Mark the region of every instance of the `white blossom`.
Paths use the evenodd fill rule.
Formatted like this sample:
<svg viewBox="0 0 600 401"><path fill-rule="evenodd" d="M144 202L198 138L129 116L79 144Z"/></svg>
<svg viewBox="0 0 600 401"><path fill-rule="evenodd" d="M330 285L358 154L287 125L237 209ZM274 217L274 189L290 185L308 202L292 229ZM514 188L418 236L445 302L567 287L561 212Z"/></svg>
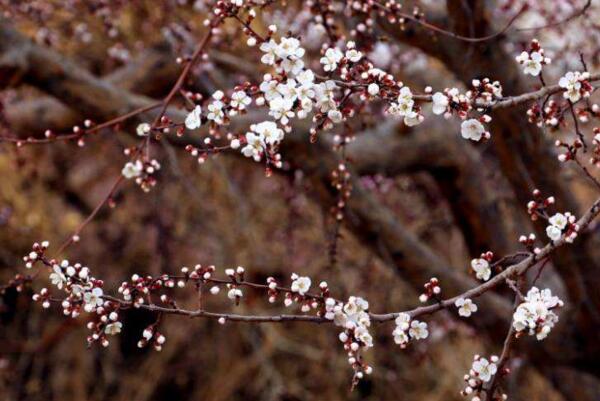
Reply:
<svg viewBox="0 0 600 401"><path fill-rule="evenodd" d="M122 174L125 178L129 179L137 177L141 175L143 169L143 165L141 161L137 160L134 162L127 162L124 166L122 170Z"/></svg>
<svg viewBox="0 0 600 401"><path fill-rule="evenodd" d="M528 292L523 301L517 308L513 315L513 327L519 332L524 331L531 335L536 335L537 340L542 340L547 336L558 320L558 316L554 313L553 309L563 306L563 302L557 297L552 295L549 289L540 290L536 287L532 287Z"/></svg>
<svg viewBox="0 0 600 401"><path fill-rule="evenodd" d="M530 53L526 52L522 52L519 56L516 57L517 62L523 65L524 69L523 70L524 73L534 76L538 76L542 69L542 63L546 62L544 56L540 52L534 51Z"/></svg>
<svg viewBox="0 0 600 401"><path fill-rule="evenodd" d="M562 230L558 227L554 225L548 225L546 228L546 233L549 238L553 241L555 241L559 240L562 234Z"/></svg>
<svg viewBox="0 0 600 401"><path fill-rule="evenodd" d="M331 109L333 110L329 110L327 114L328 118L334 123L339 123L343 121L343 117L342 113L338 110L335 110Z"/></svg>
<svg viewBox="0 0 600 401"><path fill-rule="evenodd" d="M266 53L261 57L261 62L268 65L273 65L275 62L277 56L278 46L276 42L272 39L270 39L269 42L263 42L260 46L260 50Z"/></svg>
<svg viewBox="0 0 600 401"><path fill-rule="evenodd" d="M287 58L283 60L282 61L281 66L284 71L289 74L293 76L297 75L299 73L303 70L304 66L304 63L302 59L298 58Z"/></svg>
<svg viewBox="0 0 600 401"><path fill-rule="evenodd" d="M363 56L361 52L355 49L350 49L346 51L345 56L348 60L355 63L361 60Z"/></svg>
<svg viewBox="0 0 600 401"><path fill-rule="evenodd" d="M97 307L102 306L103 302L102 295L103 297L103 291L100 287L96 287L89 291L85 292L83 297L85 304L84 309L88 312L94 311Z"/></svg>
<svg viewBox="0 0 600 401"><path fill-rule="evenodd" d="M309 291L311 284L311 279L308 277L298 277L292 281L291 290L301 295L305 295L305 293Z"/></svg>
<svg viewBox="0 0 600 401"><path fill-rule="evenodd" d="M560 78L559 83L559 87L566 89L563 93L564 98L568 99L574 103L580 100L582 96L582 91L584 96L589 96L589 91L582 89L582 81L589 77L589 73L585 72L583 73L570 71L566 73L566 75Z"/></svg>
<svg viewBox="0 0 600 401"><path fill-rule="evenodd" d="M399 106L404 112L405 113L413 109L414 103L412 93L409 87L404 86L400 89L399 94L397 101Z"/></svg>
<svg viewBox="0 0 600 401"><path fill-rule="evenodd" d="M402 330L408 330L410 326L410 321L411 319L409 314L405 313L400 313L396 319L395 320L396 326Z"/></svg>
<svg viewBox="0 0 600 401"><path fill-rule="evenodd" d="M468 139L475 141L479 141L485 135L486 131L484 127L479 120L475 119L468 119L470 120L463 121L461 125L461 134L463 138Z"/></svg>
<svg viewBox="0 0 600 401"><path fill-rule="evenodd" d="M413 320L410 324L409 334L411 338L418 340L427 338L429 334L428 330L427 323L418 321L419 320Z"/></svg>
<svg viewBox="0 0 600 401"><path fill-rule="evenodd" d="M556 214L549 218L549 223L554 226L562 230L563 229L567 226L568 222L567 218L564 214L560 213L556 213Z"/></svg>
<svg viewBox="0 0 600 401"><path fill-rule="evenodd" d="M393 334L394 342L399 345L404 345L408 343L409 339L408 335L405 330L401 330L395 329L392 334Z"/></svg>
<svg viewBox="0 0 600 401"><path fill-rule="evenodd" d="M365 326L358 326L354 332L355 337L364 344L365 347L368 348L372 347L373 345L372 337L368 330Z"/></svg>
<svg viewBox="0 0 600 401"><path fill-rule="evenodd" d="M151 131L151 127L150 124L146 123L141 123L137 126L136 131L137 135L140 136L147 136L150 131Z"/></svg>
<svg viewBox="0 0 600 401"><path fill-rule="evenodd" d="M423 116L416 112L412 110L408 112L405 115L403 120L405 124L406 125L410 127L415 126L419 124L423 121Z"/></svg>
<svg viewBox="0 0 600 401"><path fill-rule="evenodd" d="M49 277L53 285L56 285L58 289L62 289L64 284L67 282L67 279L59 265L54 265L53 267L53 271L50 275Z"/></svg>
<svg viewBox="0 0 600 401"><path fill-rule="evenodd" d="M477 305L476 304L472 302L472 300L468 298L464 299L465 298L460 298L455 301L455 305L458 309L459 316L468 317L473 313L475 313L478 309Z"/></svg>
<svg viewBox="0 0 600 401"><path fill-rule="evenodd" d="M379 85L376 84L376 83L373 83L369 84L367 89L368 93L372 96L374 96L378 94L380 89L379 90Z"/></svg>
<svg viewBox="0 0 600 401"><path fill-rule="evenodd" d="M312 87L312 86L314 82L314 74L312 70L307 69L298 74L296 77L297 82L302 86L306 85Z"/></svg>
<svg viewBox="0 0 600 401"><path fill-rule="evenodd" d="M342 60L343 56L342 52L336 48L328 48L326 51L324 56L320 59L320 63L323 64L323 68L325 72L334 71L337 67L339 62Z"/></svg>
<svg viewBox="0 0 600 401"><path fill-rule="evenodd" d="M281 95L279 98L283 97L284 99L288 99L292 101L292 102L296 100L297 96L296 85L296 81L293 79L289 79L284 83L279 83L277 86L277 92Z"/></svg>
<svg viewBox="0 0 600 401"><path fill-rule="evenodd" d="M440 92L436 92L432 97L433 106L432 110L434 114L439 115L444 114L447 110L448 104L449 106L449 101L448 97L444 94Z"/></svg>
<svg viewBox="0 0 600 401"><path fill-rule="evenodd" d="M314 86L315 93L316 107L323 113L328 111L332 109L336 109L337 105L334 96L334 91L337 87L334 81L329 80Z"/></svg>
<svg viewBox="0 0 600 401"><path fill-rule="evenodd" d="M224 124L224 113L223 109L224 105L222 101L217 99L208 105L208 109L209 113L208 112L207 118L217 124Z"/></svg>
<svg viewBox="0 0 600 401"><path fill-rule="evenodd" d="M252 130L262 136L263 139L266 144L273 145L280 142L283 138L284 134L283 130L279 128L274 122L269 121L265 121L251 126Z"/></svg>
<svg viewBox="0 0 600 401"><path fill-rule="evenodd" d="M201 125L201 107L197 104L194 109L187 115L185 121L185 125L187 129L192 130L199 128Z"/></svg>
<svg viewBox="0 0 600 401"><path fill-rule="evenodd" d="M471 261L471 266L473 270L474 270L476 274L476 278L485 281L489 280L491 273L491 269L489 263L486 259L478 258Z"/></svg>
<svg viewBox="0 0 600 401"><path fill-rule="evenodd" d="M105 330L104 330L106 334L111 335L115 335L121 332L122 327L122 323L120 322L115 322L107 325L106 324Z"/></svg>
<svg viewBox="0 0 600 401"><path fill-rule="evenodd" d="M261 134L256 134L252 132L248 132L245 136L247 145L240 150L244 156L253 158L256 161L260 161L261 157L264 147L264 139Z"/></svg>
<svg viewBox="0 0 600 401"><path fill-rule="evenodd" d="M263 81L260 85L259 88L263 93L266 100L269 101L281 96L280 92L278 90L278 85L279 85L278 81L274 79L270 74L266 74L263 79Z"/></svg>
<svg viewBox="0 0 600 401"><path fill-rule="evenodd" d="M473 362L472 369L476 374L478 378L484 382L488 382L491 378L497 372L497 368L496 364L492 363L485 358L479 358Z"/></svg>
<svg viewBox="0 0 600 401"><path fill-rule="evenodd" d="M294 38L282 37L279 44L276 48L275 53L279 58L284 59L289 57L296 58L300 58L304 56L305 50L301 47L298 39Z"/></svg>
<svg viewBox="0 0 600 401"><path fill-rule="evenodd" d="M335 301L328 306L328 310L333 313L328 316L333 318L334 322L337 326L341 326L347 329L353 329L360 326L370 327L370 317L367 311L369 306L367 301L359 297L351 296L346 304L336 304Z"/></svg>
<svg viewBox="0 0 600 401"><path fill-rule="evenodd" d="M272 39L268 42L261 43L260 50L265 53L261 58L261 62L268 65L277 65L277 69L280 73L282 71L292 75L297 75L304 69L304 63L302 59L306 51L301 47L298 39L291 37L282 37L279 44Z"/></svg>
<svg viewBox="0 0 600 401"><path fill-rule="evenodd" d="M239 110L243 110L251 103L251 99L247 94L245 91L240 90L235 92L231 95L231 100L230 105L234 108Z"/></svg>
<svg viewBox="0 0 600 401"><path fill-rule="evenodd" d="M564 214L557 213L548 219L549 224L546 228L547 235L551 240L556 241L561 238L563 231L569 223L575 223L575 217L570 213L568 212ZM571 235L567 236L566 240L570 242L574 239L577 234L574 230Z"/></svg>
<svg viewBox="0 0 600 401"><path fill-rule="evenodd" d="M228 296L229 299L234 300L237 298L241 298L243 295L242 290L238 288L231 288L228 292L227 296Z"/></svg>
<svg viewBox="0 0 600 401"><path fill-rule="evenodd" d="M278 97L269 102L269 107L270 109L269 114L277 120L280 120L283 125L288 123L290 118L294 117L295 114L292 110L294 101L290 98Z"/></svg>

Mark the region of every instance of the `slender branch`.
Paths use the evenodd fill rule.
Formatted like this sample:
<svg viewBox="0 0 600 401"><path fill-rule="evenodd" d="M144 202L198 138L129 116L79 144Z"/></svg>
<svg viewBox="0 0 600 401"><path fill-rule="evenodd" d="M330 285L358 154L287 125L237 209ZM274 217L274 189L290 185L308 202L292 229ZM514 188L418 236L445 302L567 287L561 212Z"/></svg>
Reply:
<svg viewBox="0 0 600 401"><path fill-rule="evenodd" d="M110 201L116 192L121 183L124 181L124 176L120 174L116 181L114 182L106 196L100 201L89 215L85 219L75 230L70 236L59 248L55 254L59 255L68 247L72 244L79 241L79 236L82 231L94 218L106 203Z"/></svg>
<svg viewBox="0 0 600 401"><path fill-rule="evenodd" d="M573 102L570 100L568 100L568 103L571 115L573 119L576 134L581 142L582 142L583 147L583 151L586 152L587 150L587 146L584 135L583 134L580 129L579 124L577 117L575 113Z"/></svg>
<svg viewBox="0 0 600 401"><path fill-rule="evenodd" d="M534 27L524 28L519 28L515 30L519 31L532 31L541 30L546 28L555 27L569 22L585 14L592 4L592 0L587 0L583 7L575 11L569 16L562 20L547 24Z"/></svg>
<svg viewBox="0 0 600 401"><path fill-rule="evenodd" d="M565 88L563 88L558 85L553 85L551 86L547 86L543 88L536 91L531 92L516 96L507 97L497 102L491 106L492 109L513 107L530 101L534 101L542 98L548 95L564 92ZM589 82L592 82L600 80L600 73L590 74Z"/></svg>
<svg viewBox="0 0 600 401"><path fill-rule="evenodd" d="M495 33L481 37L469 37L454 33L409 14L397 12L382 4L374 1L373 6L381 10L394 14L399 17L417 24L425 28L443 35L466 42L475 43L488 41L498 37L506 33L516 20L526 11L526 7L522 7L515 15L513 15L501 30Z"/></svg>
<svg viewBox="0 0 600 401"><path fill-rule="evenodd" d="M484 388L486 396L484 401L492 401L494 392L498 382L499 377L502 373L504 367L508 361L511 351L516 340L514 325L511 318L510 325L505 339L500 357L497 363L497 371L495 375L493 375L488 385ZM514 306L514 310L516 310L517 306L521 303L520 292L517 287L517 292L515 296Z"/></svg>
<svg viewBox="0 0 600 401"><path fill-rule="evenodd" d="M222 18L214 18L208 27L208 30L204 37L199 43L190 59L185 66L177 80L167 95L162 102L162 106L159 112L155 118L152 125L153 127L157 126L161 119L164 115L169 105L182 86L191 71L192 67L195 65L202 55L213 33L213 28L219 24L222 20Z"/></svg>
<svg viewBox="0 0 600 401"><path fill-rule="evenodd" d="M381 314L370 313L371 320L378 322L385 322L392 321L402 313L408 314L412 318L431 314L443 309L452 307L458 298L477 298L513 277L520 277L540 261L545 261L554 250L566 243L566 236L564 235L557 240L550 242L537 253L532 254L521 261L508 267L503 271L486 282L463 293L431 305L419 307L406 311ZM253 323L276 323L298 321L316 323L333 323L332 321L320 316L290 314L268 315L243 315L227 313L208 312L202 309L191 310L174 307L170 308L151 304L136 304L135 307L165 314L181 315L193 318L224 319L229 321ZM592 205L588 210L577 222L581 230L585 229L600 212L600 197ZM266 285L244 281L227 280L212 278L203 281L218 284L232 284L264 290L270 288ZM104 299L114 302L126 308L134 307L133 302L120 299L104 294ZM324 301L322 296L311 294L305 294L306 298ZM278 291L296 294L291 289L277 286ZM42 257L41 261L47 266L52 266L52 262ZM185 278L180 276L169 276L169 278L178 279Z"/></svg>
<svg viewBox="0 0 600 401"><path fill-rule="evenodd" d="M589 179L595 185L598 190L600 190L600 181L592 175L589 171L586 166L585 167L577 157L577 154L573 159L575 162Z"/></svg>

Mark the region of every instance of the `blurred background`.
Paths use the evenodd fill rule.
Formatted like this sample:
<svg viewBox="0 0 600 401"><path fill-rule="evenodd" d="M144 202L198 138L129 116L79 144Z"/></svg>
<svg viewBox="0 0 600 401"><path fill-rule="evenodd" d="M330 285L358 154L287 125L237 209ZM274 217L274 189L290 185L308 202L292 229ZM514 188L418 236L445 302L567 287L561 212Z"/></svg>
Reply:
<svg viewBox="0 0 600 401"><path fill-rule="evenodd" d="M467 276L469 260L490 248L500 256L518 249L517 236L535 229L525 216L525 187L507 173L507 157L490 143L475 147L459 138L458 122L435 119L413 129L392 122L380 123L381 106L374 105L356 122L357 141L347 149L358 199L347 211L333 257L332 240L337 228L331 210L336 200L329 175L339 156L324 144L322 152L302 153L309 144L306 132L293 132L281 152L287 161L284 171L267 177L261 164L226 155L215 155L201 165L177 145L163 140L152 148L162 165L157 186L148 195L130 182L115 194L115 208L103 208L83 232L81 241L68 249L64 257L86 265L112 289L133 274L177 273L182 266L214 264L219 270L244 265L249 281L264 282L269 275L285 283L293 271L327 283L339 299L358 294L368 300L374 313L415 308L423 278L432 276L394 248L395 237L380 239L391 231L369 212L378 209L394 217L388 222L427 246L446 267ZM373 327L375 346L365 354L375 373L350 392L351 373L335 327L297 323L249 325L170 316L160 324L167 341L161 352L136 347L142 330L157 319L149 312L136 310L123 313L124 330L107 349L86 346L85 318L64 318L58 305L45 310L31 300L32 292L48 285L45 273L21 293L9 288L0 298L0 400L355 400L457 400L474 355L500 353L502 344L446 311L427 318L431 336L403 350L392 342L392 323ZM21 37L123 90L159 100L165 96L178 76L177 55L189 55L204 31L202 23L212 5L207 1L1 1L1 67L8 57L19 57ZM18 147L0 142L0 283L24 272L22 259L35 241L49 240L54 247L71 234L108 192L126 160L121 150L136 143L132 127L126 124L120 130L99 134L80 147L73 143ZM9 63L10 68L0 68L0 122L3 135L41 138L46 128L65 133L88 117L102 123L105 111L73 107L79 98L61 87L61 72L48 63L48 76L43 75ZM396 40L384 26L374 34L369 56L373 62L420 92L425 86L466 88L463 83L476 75L456 65L479 63L480 47L454 54L454 62L409 39ZM210 50L210 59L197 67L185 87L208 95L218 88L230 88L245 80L259 81L264 71L258 50L248 48L238 25L228 22ZM598 4L594 4L585 17L558 29L538 33L553 62L547 81L554 82L570 68L581 68L578 53L584 54L590 71L598 65ZM572 376L545 372L538 356L529 357L525 346L518 348L511 363L512 373L503 386L512 400L593 400L598 386L586 385L579 398L569 398L560 384ZM309 59L317 62L323 31L301 2L290 1L267 8L255 24L262 33L270 23L303 36ZM264 293L248 291L237 308L223 295L210 299L209 310L273 315L287 310L279 303L269 304ZM559 175L562 187L582 209L594 199L594 190L584 178L566 165ZM570 15L580 3L540 1L515 27L552 22L550 14ZM534 35L516 31L494 44L509 65ZM521 4L516 1L491 2L484 16L501 27ZM554 262L542 279L554 291L567 296ZM445 2L419 2L426 15L447 15ZM577 361L586 373L574 376L576 382L596 381L593 363ZM174 292L180 305L193 305L196 295L191 287ZM567 134L570 122L564 121L564 131L542 132L548 142ZM506 95L535 88L535 81L505 89ZM340 12L339 31L351 31L353 21ZM512 69L500 65L492 79L502 80ZM427 39L444 47L443 37L427 35ZM533 160L547 169L554 170L541 159ZM523 109L519 117L527 125Z"/></svg>

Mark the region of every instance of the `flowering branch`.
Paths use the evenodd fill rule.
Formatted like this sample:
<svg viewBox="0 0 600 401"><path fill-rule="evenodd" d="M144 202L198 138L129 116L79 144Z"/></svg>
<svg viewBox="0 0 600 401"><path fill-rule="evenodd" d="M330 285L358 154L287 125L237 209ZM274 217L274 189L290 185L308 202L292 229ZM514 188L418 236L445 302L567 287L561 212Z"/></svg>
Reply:
<svg viewBox="0 0 600 401"><path fill-rule="evenodd" d="M556 248L573 241L599 213L600 199L578 220L569 212L549 214L554 197L543 199L539 190L527 207L532 220L545 221L549 244L537 249L535 234L523 235L519 240L526 250L495 260L493 252L484 252L470 263L474 276L484 282L475 286L467 276L448 269L443 259L397 222L397 216L376 201L352 174L354 162L346 153L346 145L354 141L355 131L380 114L410 127L420 125L429 111L448 119L456 116L461 123L460 136L476 143L491 139L492 117L510 121L501 110L533 102L527 113L528 121L539 126L559 127L570 110L577 138L571 143L558 141L557 146L568 149L558 160L573 160L599 190L600 183L577 158L578 149L587 150L583 123L600 115L599 107L589 100L600 74L587 72L567 72L554 86L545 85L551 74L541 72L551 63L536 39L516 59L524 74L538 77L543 87L537 91L509 90L522 95L504 96L502 84L480 75L486 68L470 68L465 91L450 87L436 92L430 87L419 93L398 79L393 68L381 67L372 52L376 33L373 16L383 17L403 30L407 21L435 33L459 40L449 42L458 49L481 52L470 44L500 38L526 9L522 6L499 33L476 38L474 33L491 31L481 20L484 7L477 5L448 6L455 20L465 11L474 13L473 21L460 21L456 34L426 21L418 8L411 14L402 13L397 2L339 2L346 7L336 8L335 2L317 0L305 4L310 16L323 30L323 46L302 46L304 30L286 30L270 24L266 33L256 28L257 13L276 1L216 0L204 25L208 29L189 58L177 60L185 65L165 97L158 103L95 77L50 50L29 43L7 27L0 25L0 35L12 39L0 44L3 54L11 46L25 54L16 67L26 81L65 99L70 106L105 121L97 126L89 119L62 136L47 130L44 138L0 138L19 146L75 140L82 147L89 135L107 128L115 129L123 123L138 136L138 144L124 149L127 161L110 191L59 248L56 255L78 240L83 229L114 196L121 184L129 178L147 192L157 183L158 160L150 158L151 145L165 139L183 146L200 164L210 157L227 151L263 164L268 177L275 168L288 172L293 164L311 173L312 182L333 184L335 227L329 250L333 265L346 208L354 219L347 221L369 246L384 238L386 247L394 250L393 262L403 267L415 287L424 283L420 301L426 305L402 312L374 313L366 300L352 295L345 301L331 296L327 283L320 283L318 292L310 293L311 278L292 274L290 287L280 286L271 276L265 285L245 280L243 268L225 270L226 278L214 278L215 267L182 268L182 275L134 276L119 286L119 296L106 294L103 281L92 276L88 267L46 257L48 243L35 244L24 260L28 268L40 261L51 270L50 281L67 296L58 299L46 287L33 296L45 308L59 301L65 314L76 318L81 312L90 313L88 342L109 345L108 337L121 331L120 311L139 308L156 313L158 319L144 330L139 345L161 349L167 338L157 330L167 314L210 319L220 322L274 323L285 322L332 323L341 329L339 336L354 373L352 386L372 371L363 354L372 346L371 323L395 321L394 340L401 348L429 336L427 323L416 319L454 306L462 319L484 309L495 323L504 322L509 306L493 289L506 283L515 293L515 307L500 358L475 356L463 394L487 394L486 400L492 400L515 338L529 334L543 340L558 321L557 311L564 304L548 290L531 287L525 295L514 283L533 267L540 266L534 284ZM208 58L209 43L221 44L221 25L227 18L236 21L250 48L258 46L256 71L266 72L261 78L247 67L248 77L221 80L214 89L187 90L186 82L201 59ZM525 166L503 162L506 175L523 188L540 181L575 211L567 194L538 168L531 179L528 169L544 151L513 129L510 136L495 139L499 156L522 152ZM242 302L245 289L265 292L272 303L282 296L284 306L297 306L302 313L261 315L206 311L203 295L216 295L224 288L235 306ZM164 289L194 286L198 293L198 308L181 308ZM17 276L6 286L21 290L35 279L38 274ZM593 139L591 164L600 164L600 136ZM304 149L307 141L313 149L294 155L283 143ZM331 141L319 141L319 136L336 129ZM47 70L61 70L61 79L55 81ZM342 8L348 24L336 24ZM172 107L178 94L187 106ZM302 138L291 138L294 130L309 134ZM442 287L449 293L460 294L444 299ZM473 300L487 293L479 306ZM509 76L503 78L508 85L516 80ZM309 117L310 124L294 123ZM586 108L575 107L583 99ZM491 63L508 61L489 58ZM247 114L256 105L256 114ZM480 324L490 328L489 320Z"/></svg>

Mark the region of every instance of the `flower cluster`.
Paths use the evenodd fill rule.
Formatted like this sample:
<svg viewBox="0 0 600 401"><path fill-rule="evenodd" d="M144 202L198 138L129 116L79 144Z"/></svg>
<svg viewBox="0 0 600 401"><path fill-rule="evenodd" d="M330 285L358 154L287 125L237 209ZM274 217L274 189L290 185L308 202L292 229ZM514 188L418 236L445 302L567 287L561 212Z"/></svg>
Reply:
<svg viewBox="0 0 600 401"><path fill-rule="evenodd" d="M126 179L135 179L136 184L140 186L144 192L147 192L156 185L156 178L153 176L161 167L160 163L155 159L148 161L144 161L137 159L134 161L127 162L124 166L121 172Z"/></svg>
<svg viewBox="0 0 600 401"><path fill-rule="evenodd" d="M226 285L228 290L227 295L228 298L235 302L237 306L243 296L243 293L240 287L239 283L244 281L244 276L245 270L243 266L238 266L235 270L230 268L225 270L226 275L230 278L232 282Z"/></svg>
<svg viewBox="0 0 600 401"><path fill-rule="evenodd" d="M495 101L502 99L503 96L502 91L502 87L498 81L492 81L488 78L484 78L482 79L473 79L471 83L471 89L466 92L465 96L472 104L478 106L476 107L488 106L492 105ZM491 118L487 116L485 122L489 122ZM482 109L478 110L482 112Z"/></svg>
<svg viewBox="0 0 600 401"><path fill-rule="evenodd" d="M523 51L520 55L516 57L516 61L523 66L523 73L531 75L536 76L540 75L543 65L551 64L551 59L544 56L544 51L541 47L538 41L535 39L531 42L529 51Z"/></svg>
<svg viewBox="0 0 600 401"><path fill-rule="evenodd" d="M586 98L590 96L593 89L592 85L587 81L591 75L587 72L573 72L569 71L559 81L559 86L565 90L563 93L563 97L574 103L578 101L582 98Z"/></svg>
<svg viewBox="0 0 600 401"><path fill-rule="evenodd" d="M414 126L420 124L424 119L416 107L411 90L405 86L401 86L396 102L391 103L387 111L391 115L403 117L404 123L408 126Z"/></svg>
<svg viewBox="0 0 600 401"><path fill-rule="evenodd" d="M562 163L567 162L572 160L576 160L576 156L578 151L584 146L584 143L578 138L571 143L565 142L561 140L557 139L555 142L555 146L558 148L563 148L564 152L559 154L557 158Z"/></svg>
<svg viewBox="0 0 600 401"><path fill-rule="evenodd" d="M496 355L492 355L489 360L486 358L475 354L473 363L469 373L464 376L464 380L467 386L460 392L464 396L470 396L472 401L481 401L480 397L484 391L483 384L490 381L494 375L496 375L498 368L497 364L499 359Z"/></svg>
<svg viewBox="0 0 600 401"><path fill-rule="evenodd" d="M464 120L461 125L461 134L463 138L477 141L490 138L490 134L485 128L483 124L487 124L491 121L491 117L487 114L483 113L484 107L492 105L496 101L502 98L502 87L498 81L491 81L488 77L481 80L476 79L472 81L471 88L465 94L461 94L457 88L447 88L442 92L436 92L431 97L433 113L437 115L444 115L444 118L450 118L452 113L456 113L460 119ZM468 118L470 110L475 106L481 114L478 118Z"/></svg>
<svg viewBox="0 0 600 401"><path fill-rule="evenodd" d="M565 232L565 242L572 243L577 236L577 233L579 228L576 222L576 218L571 213L567 212L565 214L557 213L548 219L549 224L546 228L546 233L552 241L557 241Z"/></svg>
<svg viewBox="0 0 600 401"><path fill-rule="evenodd" d="M323 65L323 71L330 73L340 69L342 77L345 77L347 70L347 66L360 62L363 58L363 53L357 50L355 42L351 41L346 43L346 51L344 54L338 47L330 47L326 49L319 62ZM379 88L371 87L370 91L372 96L376 96Z"/></svg>
<svg viewBox="0 0 600 401"><path fill-rule="evenodd" d="M185 127L189 130L194 130L200 128L204 119L209 122L211 127L229 124L230 117L245 113L248 107L252 102L251 94L257 89L247 82L242 85L236 86L230 96L226 96L225 92L218 90L212 94L210 103L206 106L207 112L204 118L202 114L202 106L196 105L187 115L184 122ZM190 92L186 96L191 100L202 100L202 94L195 94Z"/></svg>
<svg viewBox="0 0 600 401"><path fill-rule="evenodd" d="M273 161L276 167L281 167L281 157L275 150L277 146L284 138L284 131L271 121L263 121L265 122L250 125L250 131L245 134L245 141L246 145L241 150L244 156L253 158L257 162L261 160L263 154L269 154L269 160ZM234 139L232 142L232 147L236 147L240 145L233 142L238 140Z"/></svg>
<svg viewBox="0 0 600 401"><path fill-rule="evenodd" d="M513 326L518 335L526 334L535 335L538 340L542 340L547 337L553 327L558 320L558 316L554 313L553 309L563 306L563 302L556 296L552 295L549 289L540 290L536 287L532 287L528 292L523 301L517 308L513 315Z"/></svg>
<svg viewBox="0 0 600 401"><path fill-rule="evenodd" d="M29 254L27 263L34 261L40 261L52 269L49 278L51 283L66 294L61 303L64 315L76 318L83 312L93 314L93 319L86 326L92 332L87 338L88 343L98 342L105 347L109 345L108 336L120 333L123 324L119 321L119 303L104 299L103 281L91 276L89 268L77 263L72 264L67 260L58 261L54 260L48 260L43 257L43 250L47 249L48 245L45 241L43 246L35 243L33 248L37 250L38 256L34 258ZM50 308L51 294L47 288L43 288L32 296L34 301L40 302L44 308Z"/></svg>
<svg viewBox="0 0 600 401"><path fill-rule="evenodd" d="M142 334L142 339L139 340L137 344L138 348L143 348L150 344L154 346L155 350L160 351L162 350L162 345L166 342L166 337L162 334L156 329L156 325L151 325L144 330Z"/></svg>
<svg viewBox="0 0 600 401"><path fill-rule="evenodd" d="M532 221L535 221L541 217L545 217L547 208L555 203L555 197L551 196L544 199L539 189L533 189L533 195L534 199L528 202L527 207L527 211Z"/></svg>
<svg viewBox="0 0 600 401"><path fill-rule="evenodd" d="M459 88L447 88L442 92L437 92L432 95L432 110L435 115L444 115L444 118L450 118L453 112L457 113L458 117L464 120L467 116L472 107L470 101L466 95L460 93Z"/></svg>
<svg viewBox="0 0 600 401"><path fill-rule="evenodd" d="M262 64L273 65L278 73L285 73L293 76L299 74L304 67L304 63L302 59L305 53L305 49L300 46L300 42L297 38L291 37L281 37L279 44L273 39L264 42L260 45L260 49L264 54L261 59ZM272 25L269 30L274 33L277 29Z"/></svg>
<svg viewBox="0 0 600 401"><path fill-rule="evenodd" d="M118 293L122 294L124 300L128 302L132 302L133 306L137 308L145 303L150 293L164 287L168 288L172 288L176 285L175 281L166 275L156 278L149 276L143 277L137 274L133 274L129 282L122 282L118 289Z"/></svg>
<svg viewBox="0 0 600 401"><path fill-rule="evenodd" d="M44 241L40 243L35 243L33 244L31 252L27 255L23 257L23 261L25 262L25 266L27 269L31 269L35 263L43 257L45 253L49 246L49 241Z"/></svg>
<svg viewBox="0 0 600 401"><path fill-rule="evenodd" d="M539 128L545 125L551 127L558 127L565 120L562 106L556 101L551 99L546 102L544 107L537 103L534 103L527 111L528 121L533 124L536 124Z"/></svg>
<svg viewBox="0 0 600 401"><path fill-rule="evenodd" d="M402 348L406 347L411 339L418 340L427 338L429 334L427 323L416 320L411 320L410 314L404 313L400 313L395 320L396 326L393 332L394 342Z"/></svg>
<svg viewBox="0 0 600 401"><path fill-rule="evenodd" d="M336 123L341 121L341 114L337 109L337 104L334 98L334 91L338 86L331 80L315 84L315 75L312 70L301 68L295 73L288 71L284 74L266 74L259 88L263 96L257 99L258 104L268 103L269 109L269 114L283 125L288 127L289 121L292 117L305 118L315 107L322 113L326 113L332 122Z"/></svg>
<svg viewBox="0 0 600 401"><path fill-rule="evenodd" d="M420 302L424 303L428 301L430 298L435 297L437 298L438 295L441 294L441 289L438 279L434 277L430 279L427 283L424 284L424 291L419 297Z"/></svg>
<svg viewBox="0 0 600 401"><path fill-rule="evenodd" d="M298 39L291 37L282 37L279 43L271 38L263 42L260 47L263 54L261 61L265 64L273 66L275 70L275 74L265 74L262 81L258 87L261 95L256 100L257 105L267 104L269 111L269 115L283 126L283 130L269 127L274 136L270 139L262 140L256 130L250 135L246 134L247 146L242 149L243 154L260 162L262 153L271 156L265 144L273 146L283 140L283 131L291 132L290 119L296 117L301 119L306 117L316 108L316 114L312 120L319 123L319 128L327 129L331 128L333 124L342 122L344 118L343 113L338 108L338 104L335 98L336 83L332 80L316 83L314 72L304 66L302 58L305 52ZM338 63L350 64L350 59L345 58L339 49L330 47L323 58L327 71L333 71L338 67ZM353 49L354 45L350 43L347 57L357 61L362 57L361 53ZM279 155L273 155L266 160L274 159L274 164L280 168L282 164ZM270 29L271 34L277 31L273 25Z"/></svg>
<svg viewBox="0 0 600 401"><path fill-rule="evenodd" d="M343 332L339 336L340 341L344 344L344 348L348 353L348 361L355 373L354 380L359 380L366 374L372 373L372 368L364 362L360 352L373 346L373 340L369 330L371 323L370 316L368 312L369 305L367 301L360 297L350 296L348 300L345 304L339 302L332 298L327 298L325 302L325 318L329 320L333 320L335 325L343 328Z"/></svg>
<svg viewBox="0 0 600 401"><path fill-rule="evenodd" d="M292 283L289 290L279 288L276 280L272 277L267 277L267 293L269 302L274 303L281 292L285 293L284 300L284 304L287 308L295 302L299 305L302 312L308 312L312 309L317 309L317 316L324 316L323 308L318 309L324 305L322 299L329 296L329 290L328 285L324 280L318 285L321 292L321 296L314 296L308 293L312 284L312 280L306 276L300 276L293 272L291 276Z"/></svg>

